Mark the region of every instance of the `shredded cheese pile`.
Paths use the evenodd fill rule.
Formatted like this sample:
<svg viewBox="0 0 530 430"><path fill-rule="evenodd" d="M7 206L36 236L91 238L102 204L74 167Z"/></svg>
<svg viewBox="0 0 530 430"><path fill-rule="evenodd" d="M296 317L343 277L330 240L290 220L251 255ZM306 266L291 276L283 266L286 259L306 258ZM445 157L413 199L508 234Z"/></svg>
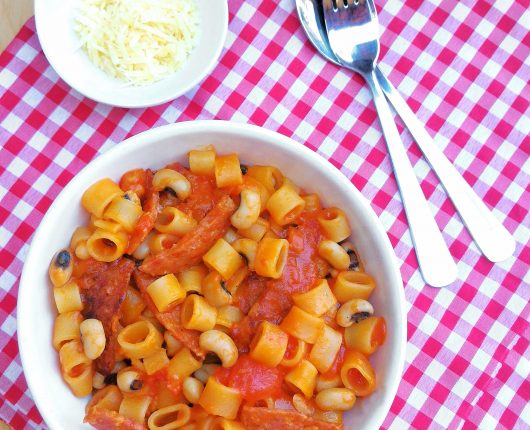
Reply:
<svg viewBox="0 0 530 430"><path fill-rule="evenodd" d="M76 29L82 47L95 65L111 76L135 85L149 84L168 76L181 68L195 45L198 29L198 15L195 0L82 0L76 20Z"/></svg>

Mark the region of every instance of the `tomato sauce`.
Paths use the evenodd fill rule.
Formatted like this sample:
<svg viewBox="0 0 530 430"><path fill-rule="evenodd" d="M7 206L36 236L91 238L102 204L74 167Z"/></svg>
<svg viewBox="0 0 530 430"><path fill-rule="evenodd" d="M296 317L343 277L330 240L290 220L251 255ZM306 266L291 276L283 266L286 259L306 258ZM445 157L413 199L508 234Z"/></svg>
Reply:
<svg viewBox="0 0 530 430"><path fill-rule="evenodd" d="M235 303L244 314L248 314L251 308L261 295L266 287L266 278L260 276L254 273L256 272L251 272L244 282L238 288L234 296Z"/></svg>
<svg viewBox="0 0 530 430"><path fill-rule="evenodd" d="M143 377L143 383L146 390L150 395L154 397L159 390L159 387L166 384L168 380L167 367L165 367L150 375L145 374Z"/></svg>
<svg viewBox="0 0 530 430"><path fill-rule="evenodd" d="M215 376L219 382L230 387L238 389L247 403L253 404L260 400L279 397L282 393L282 383L284 375L283 371L277 368L271 368L255 361L246 354L240 355L235 365L229 369L221 368L216 371Z"/></svg>
<svg viewBox="0 0 530 430"><path fill-rule="evenodd" d="M177 171L187 178L191 185L191 193L185 202L181 202L177 204L171 204L187 214L191 214L195 220L200 221L213 208L216 203L222 196L227 194L227 192L216 187L215 177L199 175L193 173L178 163L173 163L167 167Z"/></svg>

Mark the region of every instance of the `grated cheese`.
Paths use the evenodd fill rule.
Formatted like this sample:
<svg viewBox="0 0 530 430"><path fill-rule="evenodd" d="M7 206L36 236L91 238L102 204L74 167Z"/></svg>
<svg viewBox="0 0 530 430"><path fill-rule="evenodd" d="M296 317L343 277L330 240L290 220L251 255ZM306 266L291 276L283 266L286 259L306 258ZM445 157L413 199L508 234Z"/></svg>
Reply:
<svg viewBox="0 0 530 430"><path fill-rule="evenodd" d="M195 0L81 0L79 12L76 18L76 31L80 39L81 46L95 65L113 77L137 85L149 84L164 78L180 69L195 46L198 30L198 14Z"/></svg>

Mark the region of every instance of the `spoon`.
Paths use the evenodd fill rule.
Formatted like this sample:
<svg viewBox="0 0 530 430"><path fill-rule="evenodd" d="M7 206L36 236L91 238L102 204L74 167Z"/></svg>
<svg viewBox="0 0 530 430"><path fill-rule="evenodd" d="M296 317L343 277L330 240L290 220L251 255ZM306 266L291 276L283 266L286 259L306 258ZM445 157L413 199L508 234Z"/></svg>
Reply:
<svg viewBox="0 0 530 430"><path fill-rule="evenodd" d="M405 212L420 271L426 283L435 287L447 286L457 278L457 268L439 229L416 177L393 118L389 106L375 75L375 69L380 51L378 25L375 7L370 0L330 0L324 0L323 7L326 28L330 47L341 65L358 73L365 79L371 91L381 127Z"/></svg>
<svg viewBox="0 0 530 430"><path fill-rule="evenodd" d="M438 177L442 185L481 252L492 262L501 262L511 257L515 249L515 241L508 231L495 217L434 142L414 113L399 93L377 66L374 72L384 93L408 129L433 170ZM328 60L340 66L330 47L324 23L321 0L296 0L298 16L309 39L318 51Z"/></svg>

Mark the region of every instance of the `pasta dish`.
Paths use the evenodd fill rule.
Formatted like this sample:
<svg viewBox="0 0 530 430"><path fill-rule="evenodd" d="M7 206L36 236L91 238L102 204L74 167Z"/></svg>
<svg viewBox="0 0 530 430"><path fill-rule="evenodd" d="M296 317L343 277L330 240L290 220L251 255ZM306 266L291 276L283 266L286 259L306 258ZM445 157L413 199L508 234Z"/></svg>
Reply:
<svg viewBox="0 0 530 430"><path fill-rule="evenodd" d="M377 315L369 299L375 285L349 239L352 233L345 213L338 207L322 207L319 196L301 189L275 166L243 165L236 154L218 155L212 146L188 152L188 168L177 162L158 170L138 168L124 173L118 183L106 177L88 187L80 200L90 219L73 232L69 245L55 254L48 269L58 314L53 328L53 347L58 351L61 375L76 397L91 396L86 408L85 422L100 430L120 429L125 430L214 430L343 429L343 413L355 407L356 399L368 396L377 388L376 376L369 359L386 340L386 319Z"/></svg>

